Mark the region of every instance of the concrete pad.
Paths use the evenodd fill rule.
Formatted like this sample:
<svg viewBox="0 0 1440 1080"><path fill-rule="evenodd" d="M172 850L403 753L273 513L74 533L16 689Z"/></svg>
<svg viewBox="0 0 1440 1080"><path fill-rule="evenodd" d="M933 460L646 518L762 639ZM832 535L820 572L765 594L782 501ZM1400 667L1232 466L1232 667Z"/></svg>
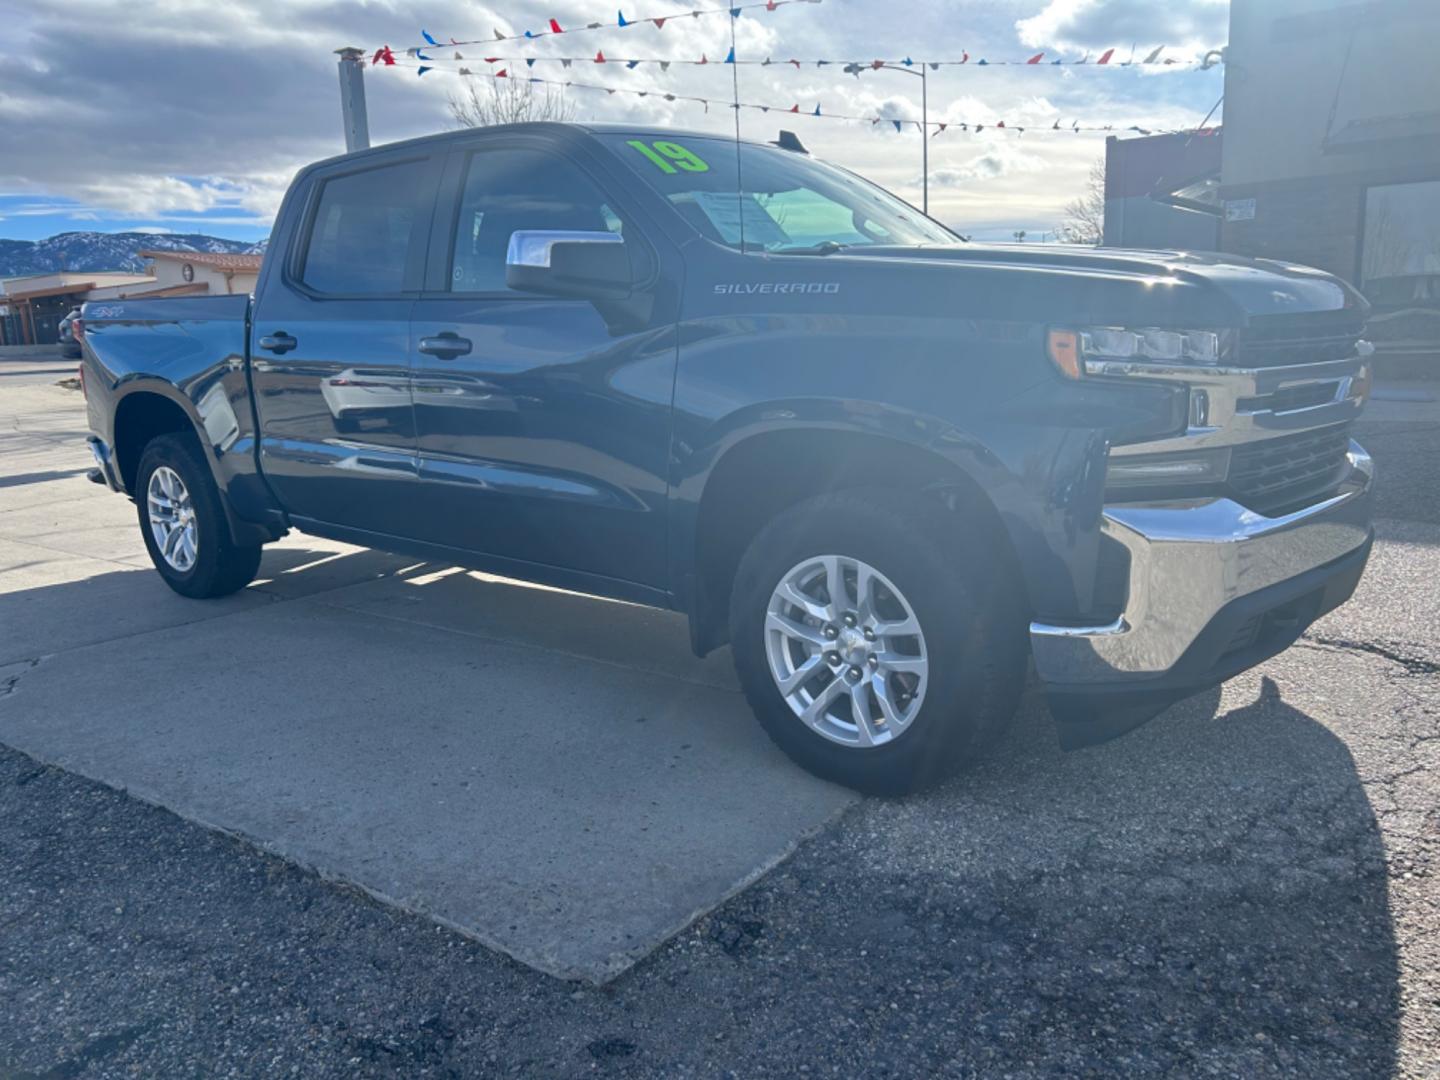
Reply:
<svg viewBox="0 0 1440 1080"><path fill-rule="evenodd" d="M798 771L767 742L737 692L649 669L650 612L597 601L613 640L635 644L601 662L552 649L508 644L308 600L284 603L69 651L6 673L12 689L0 699L0 739L33 755L137 794L453 925L537 968L559 976L604 981L760 874L856 797ZM424 588L427 605L443 611L470 610L471 579L452 575ZM1 597L0 622L12 621Z"/></svg>

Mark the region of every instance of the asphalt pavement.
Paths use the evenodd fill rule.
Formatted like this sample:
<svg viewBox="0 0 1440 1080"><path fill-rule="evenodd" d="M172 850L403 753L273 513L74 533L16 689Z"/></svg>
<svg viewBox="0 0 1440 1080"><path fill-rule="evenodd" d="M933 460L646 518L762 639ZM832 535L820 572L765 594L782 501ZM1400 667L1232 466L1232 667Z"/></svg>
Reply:
<svg viewBox="0 0 1440 1080"><path fill-rule="evenodd" d="M778 761L724 696L733 693L722 663L692 661L664 645L674 628L646 612L294 540L267 556L267 579L204 620L152 597L125 526L84 484L79 395L0 362L0 743L0 777L0 1076L798 1076L1440 1076L1440 489L1440 412L1432 401L1377 401L1360 435L1381 467L1379 542L1359 594L1285 654L1108 745L1064 755L1042 704L1029 699L1001 746L979 767L923 797L856 801ZM257 728L245 704L267 681L263 651L229 653L257 630L280 634L281 653L335 667L337 641L380 639L452 669L458 634L474 665L442 694L388 698L386 674L351 669L357 730ZM584 774L562 754L575 738L614 782L519 791L540 842L512 822L498 824L498 854L484 838L504 799L463 794L463 769L487 752L475 729L511 745L494 780ZM557 979L524 943L598 934L634 916L642 944L588 953L600 965ZM405 719L442 717L446 700L473 723L411 735L450 743L385 786L384 757L410 748L388 733ZM544 879L567 914L534 935L494 940L484 928L534 916L524 892ZM384 811L365 819L342 776L322 777L327 748L349 767L380 741L363 780ZM453 879L397 897L366 874L374 864L412 884L428 865ZM550 684L531 724L515 674L539 661ZM591 861L519 881L517 867L589 846ZM432 835L385 833L410 802L445 827ZM626 911L661 896L704 898L687 916ZM509 723L467 706L465 689L490 688ZM127 647L185 659L168 668L122 663ZM481 902L460 911L435 906L469 888ZM694 868L728 850L733 860L707 880ZM267 753L288 785L261 775ZM228 792L222 766L245 763ZM594 839L597 820L625 835Z"/></svg>

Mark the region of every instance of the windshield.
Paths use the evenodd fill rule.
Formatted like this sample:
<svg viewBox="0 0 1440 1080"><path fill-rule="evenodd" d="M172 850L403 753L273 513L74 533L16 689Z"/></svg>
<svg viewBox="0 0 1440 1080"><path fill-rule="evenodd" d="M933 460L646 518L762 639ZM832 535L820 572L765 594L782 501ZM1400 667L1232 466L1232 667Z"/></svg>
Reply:
<svg viewBox="0 0 1440 1080"><path fill-rule="evenodd" d="M825 253L843 246L953 244L959 238L915 209L866 180L793 151L742 143L739 160L744 192L738 190L736 143L719 138L679 136L672 140L622 134L599 136L706 237L734 248L740 248L742 229L745 251Z"/></svg>

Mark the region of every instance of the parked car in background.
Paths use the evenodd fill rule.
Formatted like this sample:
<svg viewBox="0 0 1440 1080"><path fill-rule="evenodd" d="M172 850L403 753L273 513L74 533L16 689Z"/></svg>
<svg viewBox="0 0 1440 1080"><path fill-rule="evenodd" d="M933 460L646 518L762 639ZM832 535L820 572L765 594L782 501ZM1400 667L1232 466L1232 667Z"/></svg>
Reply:
<svg viewBox="0 0 1440 1080"><path fill-rule="evenodd" d="M77 332L79 328L81 309L76 307L60 322L58 329L58 341L62 349L62 355L68 359L80 359L82 355L82 349Z"/></svg>

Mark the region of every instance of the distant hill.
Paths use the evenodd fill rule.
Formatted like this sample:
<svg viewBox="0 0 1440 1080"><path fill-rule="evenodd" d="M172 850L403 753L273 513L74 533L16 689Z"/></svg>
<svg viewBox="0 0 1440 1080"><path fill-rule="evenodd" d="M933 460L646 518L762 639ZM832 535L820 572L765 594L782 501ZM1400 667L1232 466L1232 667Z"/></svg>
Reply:
<svg viewBox="0 0 1440 1080"><path fill-rule="evenodd" d="M137 253L142 250L165 250L236 254L263 254L268 240L257 243L228 240L206 235L138 232L105 233L95 232L66 232L38 241L0 240L0 278L60 271L144 271L145 262Z"/></svg>

